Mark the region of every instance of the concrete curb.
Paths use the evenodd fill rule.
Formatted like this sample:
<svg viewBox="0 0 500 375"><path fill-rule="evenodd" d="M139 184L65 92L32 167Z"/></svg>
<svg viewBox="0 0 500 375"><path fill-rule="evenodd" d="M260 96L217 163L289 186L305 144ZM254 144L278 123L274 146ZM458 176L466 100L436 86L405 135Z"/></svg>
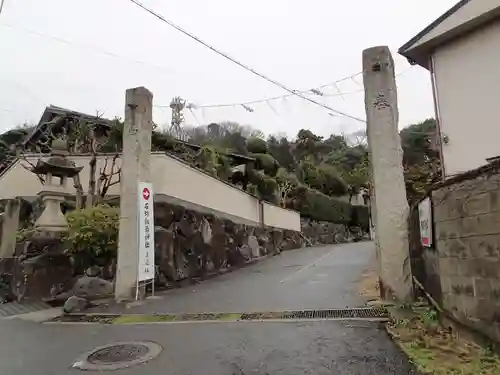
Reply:
<svg viewBox="0 0 500 375"><path fill-rule="evenodd" d="M16 319L35 322L40 323L59 317L63 315L63 310L59 307L54 308L23 314L13 315L8 317L2 318L7 320Z"/></svg>
<svg viewBox="0 0 500 375"><path fill-rule="evenodd" d="M248 323L298 323L317 322L326 321L349 322L362 322L383 323L387 322L387 318L372 318L368 319L364 318L318 318L316 319L279 319L233 320L220 320L190 321L174 321L150 322L115 323L107 324L99 322L57 322L51 321L43 322L43 324L56 325L133 325L157 325L180 324L207 324Z"/></svg>

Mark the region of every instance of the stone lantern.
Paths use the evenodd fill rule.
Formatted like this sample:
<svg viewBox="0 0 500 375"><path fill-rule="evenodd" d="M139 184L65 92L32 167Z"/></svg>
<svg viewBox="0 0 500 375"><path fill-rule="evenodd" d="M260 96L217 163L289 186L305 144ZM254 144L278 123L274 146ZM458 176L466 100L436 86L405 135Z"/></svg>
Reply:
<svg viewBox="0 0 500 375"><path fill-rule="evenodd" d="M21 281L18 285L18 299L50 299L62 289L70 283L73 275L73 267L70 259L65 252L62 236L68 229L68 224L61 210L61 204L67 196L71 195L67 190L67 180L77 175L84 167L76 167L72 161L67 159L67 142L62 139L57 139L52 142L52 155L46 160L39 159L36 165L30 171L46 178L42 189L38 194L43 201L44 207L43 211L35 223L33 234L28 240L24 252L20 258Z"/></svg>
<svg viewBox="0 0 500 375"><path fill-rule="evenodd" d="M46 161L39 159L36 165L31 171L36 174L45 176L45 182L42 190L37 194L42 198L44 205L44 209L41 215L35 222L34 228L36 232L43 232L47 234L52 234L51 237L55 237L68 229L68 224L61 210L61 204L69 194L67 190L67 180L76 176L84 167L76 167L73 162L67 159L67 142L62 139L57 139L52 142L52 156Z"/></svg>

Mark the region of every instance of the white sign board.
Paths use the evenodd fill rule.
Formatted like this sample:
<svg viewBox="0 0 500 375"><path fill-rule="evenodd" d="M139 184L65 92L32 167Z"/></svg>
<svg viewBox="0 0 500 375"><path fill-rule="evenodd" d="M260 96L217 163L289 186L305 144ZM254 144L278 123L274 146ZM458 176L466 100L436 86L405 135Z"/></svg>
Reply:
<svg viewBox="0 0 500 375"><path fill-rule="evenodd" d="M421 242L422 246L427 247L432 247L432 214L431 201L429 197L428 197L419 203L418 207L420 230Z"/></svg>
<svg viewBox="0 0 500 375"><path fill-rule="evenodd" d="M138 269L138 282L155 279L155 270L154 257L155 253L154 234L153 190L152 183L140 182L138 186L138 229L139 235L138 252L139 256Z"/></svg>

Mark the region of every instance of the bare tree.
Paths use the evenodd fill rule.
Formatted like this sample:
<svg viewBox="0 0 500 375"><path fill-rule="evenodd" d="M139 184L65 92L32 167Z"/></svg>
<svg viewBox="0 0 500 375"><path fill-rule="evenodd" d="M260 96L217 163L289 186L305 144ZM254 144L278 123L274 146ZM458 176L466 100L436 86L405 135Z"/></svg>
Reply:
<svg viewBox="0 0 500 375"><path fill-rule="evenodd" d="M294 186L290 181L286 180L280 180L277 187L278 197L280 202L280 206L284 208L286 207L286 201L290 193L294 188Z"/></svg>
<svg viewBox="0 0 500 375"><path fill-rule="evenodd" d="M111 187L120 183L121 179L121 167L117 167L117 159L119 158L119 154L117 153L113 156L109 171L108 168L108 159L106 156L104 167L100 170L98 182L97 187L98 195L95 204L100 204L107 194L110 188Z"/></svg>
<svg viewBox="0 0 500 375"><path fill-rule="evenodd" d="M98 159L103 147L110 141L109 135L111 128L101 118L102 114L98 112L95 117L91 118L84 116L67 118L63 115L56 117L39 128L40 134L35 142L31 145L31 149L44 153L50 153L52 149L52 141L59 137L65 137L68 142L68 150L71 155L84 154L90 154L88 188L84 207L89 208L101 202L108 192L110 187L119 183L121 171L117 164L119 156L117 147L110 163L106 156L104 167L98 171ZM85 194L80 176L76 175L73 179L73 185L75 189L76 209L83 208ZM23 153L18 152L18 157L24 160L23 167L30 170L35 166ZM38 176L43 185L43 176Z"/></svg>

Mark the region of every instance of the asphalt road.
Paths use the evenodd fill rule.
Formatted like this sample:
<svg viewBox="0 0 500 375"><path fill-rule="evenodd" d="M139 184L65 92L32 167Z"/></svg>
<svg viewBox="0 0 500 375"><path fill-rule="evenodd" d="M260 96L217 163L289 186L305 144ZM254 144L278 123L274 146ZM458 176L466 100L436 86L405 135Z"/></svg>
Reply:
<svg viewBox="0 0 500 375"><path fill-rule="evenodd" d="M378 323L360 321L342 322L338 321L203 323L186 323L155 325L68 325L40 324L18 320L0 320L0 375L66 375L83 373L70 367L82 354L102 345L123 341L155 341L163 347L162 353L155 359L145 364L114 372L119 374L134 375L142 374L153 375L294 375L313 374L364 375L413 374L411 367ZM363 243L292 251L194 286L168 292L160 299L129 309L128 313L181 312L226 312L277 311L287 309L300 309L354 307L363 305L363 300L357 295L356 282L374 257L373 244Z"/></svg>

